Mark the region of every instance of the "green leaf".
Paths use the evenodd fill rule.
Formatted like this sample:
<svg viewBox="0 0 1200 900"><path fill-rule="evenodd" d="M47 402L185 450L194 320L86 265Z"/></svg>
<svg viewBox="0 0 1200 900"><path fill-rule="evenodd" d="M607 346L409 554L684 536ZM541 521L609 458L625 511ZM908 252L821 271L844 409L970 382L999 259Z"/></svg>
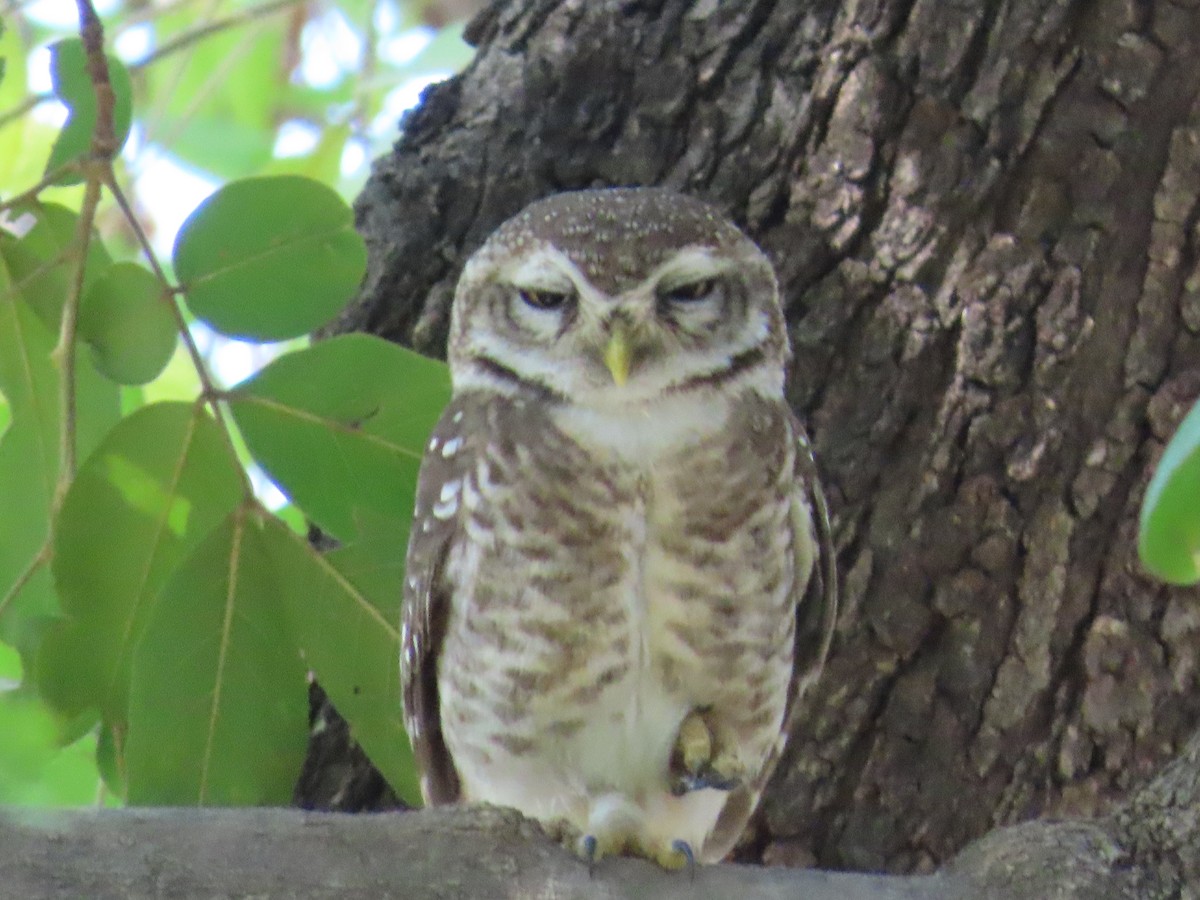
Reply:
<svg viewBox="0 0 1200 900"><path fill-rule="evenodd" d="M281 488L325 531L346 542L359 534L355 511L369 510L380 516L407 521L412 511L416 477L427 439L450 395L450 384L446 366L371 335L349 334L322 341L309 348L282 356L230 393L228 404L253 456Z"/></svg>
<svg viewBox="0 0 1200 900"><path fill-rule="evenodd" d="M221 180L231 180L257 172L270 163L275 140L269 124L253 127L221 118L213 118L197 113L178 120L173 116L163 116L161 130L173 137L171 147L181 159L207 172Z"/></svg>
<svg viewBox="0 0 1200 900"><path fill-rule="evenodd" d="M9 689L9 685L19 683L22 669L19 655L12 649L0 642L0 693Z"/></svg>
<svg viewBox="0 0 1200 900"><path fill-rule="evenodd" d="M1165 581L1176 584L1192 584L1200 582L1200 402L1190 411L1165 449L1156 471L1147 488L1140 516L1139 551L1142 560L1149 570Z"/></svg>
<svg viewBox="0 0 1200 900"><path fill-rule="evenodd" d="M288 632L279 599L282 589L271 561L273 545L285 539L275 521L261 522L251 506L237 509L198 547L167 584L134 654L127 753L128 800L137 804L240 805L288 804L305 755L308 733L306 670Z"/></svg>
<svg viewBox="0 0 1200 900"><path fill-rule="evenodd" d="M0 733L6 737L0 744L0 805L57 806L80 806L94 803L99 785L99 778L93 754L95 739L89 736L66 748L60 748L58 725L53 715L34 697L23 691L0 691Z"/></svg>
<svg viewBox="0 0 1200 900"><path fill-rule="evenodd" d="M288 30L279 26L280 16L264 22L213 32L188 47L187 52L157 62L138 73L145 81L147 140L165 147L187 163L206 169L223 180L253 173L270 161L276 123L288 116L281 106L281 98L289 89L289 74L282 62L291 56ZM197 29L197 14L184 3L157 9L153 21L156 43L161 46ZM212 20L243 15L247 5L241 0L209 0L203 13Z"/></svg>
<svg viewBox="0 0 1200 900"><path fill-rule="evenodd" d="M58 373L49 359L56 340L26 305L17 302L11 291L0 289L0 388L8 402L13 420L0 441L0 531L0 597L6 595L41 547L47 533L50 501L53 495L59 467ZM10 279L4 256L0 255L0 287Z"/></svg>
<svg viewBox="0 0 1200 900"><path fill-rule="evenodd" d="M174 250L174 267L185 289L189 308L199 318L226 335L263 340L281 340L306 334L334 317L357 287L365 270L366 253L363 241L354 230L352 211L331 188L296 175L244 179L225 186L203 202L182 225Z"/></svg>
<svg viewBox="0 0 1200 900"><path fill-rule="evenodd" d="M31 308L14 295L8 262L11 245L0 242L0 392L7 399L11 420L0 441L0 600L12 592L45 543L49 529L49 512L59 472L61 420L59 368L50 359L57 340ZM0 637L19 648L28 668L50 617L59 611L47 571L37 571L0 613ZM80 454L89 453L118 418L119 397L116 386L98 376L87 360L78 360L76 445Z"/></svg>
<svg viewBox="0 0 1200 900"><path fill-rule="evenodd" d="M300 81L291 81L285 86L279 101L281 105L291 116L314 124L325 123L325 127L341 127L349 110L354 109L353 115L357 118L361 115L354 105L365 100L365 93L380 97L384 92L383 86L376 77L367 85L359 73L345 73L331 83L323 83L319 88Z"/></svg>
<svg viewBox="0 0 1200 900"><path fill-rule="evenodd" d="M202 388L196 369L187 351L182 344L177 342L175 350L163 371L156 379L139 389L146 403L174 400L189 400L197 396Z"/></svg>
<svg viewBox="0 0 1200 900"><path fill-rule="evenodd" d="M46 167L47 174L89 153L97 119L98 107L95 90L87 71L86 57L82 41L75 37L57 42L51 46L51 74L54 93L69 109L68 119L52 149ZM132 85L128 71L118 58L106 55L110 83L114 94L113 124L118 152L128 136L132 118ZM84 180L82 174L77 171L66 173L56 180L61 184L75 184Z"/></svg>
<svg viewBox="0 0 1200 900"><path fill-rule="evenodd" d="M143 408L120 422L83 465L66 496L58 522L53 570L66 618L48 633L37 660L36 675L43 697L69 716L96 707L110 723L126 722L130 659L161 589L175 567L242 498L243 475L218 426L197 404L162 403Z"/></svg>
<svg viewBox="0 0 1200 900"><path fill-rule="evenodd" d="M0 22L0 64L3 74L0 78L0 111L10 111L26 97L26 52L17 30L4 28ZM15 183L12 179L17 167L22 148L28 116L19 116L0 127L0 185L7 187Z"/></svg>
<svg viewBox="0 0 1200 900"><path fill-rule="evenodd" d="M172 302L154 275L144 268L132 263L117 263L106 270L83 299L79 315L79 336L91 348L93 360L100 371L121 385L144 384L154 379L170 360L178 341L175 319L168 304Z"/></svg>
<svg viewBox="0 0 1200 900"><path fill-rule="evenodd" d="M280 523L268 523L267 529L277 534L270 546L273 562L280 577L279 594L285 603L292 630L308 664L340 713L348 720L354 738L397 793L414 806L421 804L418 777L412 752L403 727L399 683L399 614L406 530L390 520L371 530L372 539L322 555Z"/></svg>
<svg viewBox="0 0 1200 900"><path fill-rule="evenodd" d="M13 211L18 218L33 217L33 224L19 240L0 231L0 251L8 261L12 282L11 287L37 314L49 330L58 332L63 308L76 276L79 254L75 248L79 222L78 213L58 204L25 204ZM111 257L94 233L89 245L83 284L85 294L111 264Z"/></svg>
<svg viewBox="0 0 1200 900"><path fill-rule="evenodd" d="M102 723L99 728L95 754L96 765L106 788L113 796L123 798L127 795L124 765L124 758L117 745L117 736L112 725ZM122 735L125 730L122 725Z"/></svg>

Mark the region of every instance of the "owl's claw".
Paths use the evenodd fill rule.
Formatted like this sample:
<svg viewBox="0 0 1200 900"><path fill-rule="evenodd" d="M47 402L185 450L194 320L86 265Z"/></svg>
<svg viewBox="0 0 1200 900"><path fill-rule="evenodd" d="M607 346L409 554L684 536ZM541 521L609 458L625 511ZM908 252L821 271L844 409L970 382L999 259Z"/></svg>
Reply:
<svg viewBox="0 0 1200 900"><path fill-rule="evenodd" d="M593 876L597 865L603 858L610 856L631 855L647 859L668 870L679 870L687 867L693 878L697 859L690 843L681 839L669 840L644 833L637 822L605 819L602 815L598 821L592 820L585 831L568 819L562 818L542 822L542 827L547 835L570 851L587 865L589 877Z"/></svg>
<svg viewBox="0 0 1200 900"><path fill-rule="evenodd" d="M696 863L695 855L689 843L680 839L676 839L667 844L651 844L639 842L637 846L633 848L633 852L637 855L650 860L666 870L677 871L686 867L694 880Z"/></svg>
<svg viewBox="0 0 1200 900"><path fill-rule="evenodd" d="M685 841L677 839L672 842L671 848L678 854L682 855L685 859L690 879L695 880L696 861L691 846Z"/></svg>
<svg viewBox="0 0 1200 900"><path fill-rule="evenodd" d="M731 791L740 784L740 780L723 775L714 768L708 768L695 774L687 773L681 774L674 779L671 785L671 791L674 796L682 796L693 791L709 788L724 791Z"/></svg>
<svg viewBox="0 0 1200 900"><path fill-rule="evenodd" d="M582 837L580 841L580 845L587 863L589 878L594 875L595 866L598 859L598 841L595 836L590 834Z"/></svg>
<svg viewBox="0 0 1200 900"><path fill-rule="evenodd" d="M670 788L673 795L680 796L695 790L706 788L728 791L738 786L742 781L742 767L734 755L717 747L716 729L706 720L705 714L708 710L697 709L690 712L681 724L673 753L673 772Z"/></svg>
<svg viewBox="0 0 1200 900"><path fill-rule="evenodd" d="M612 853L619 853L624 848L614 839L602 841L594 834L585 834L565 818L543 823L543 829L548 836L587 864L589 877L593 875L596 865L603 857Z"/></svg>
<svg viewBox="0 0 1200 900"><path fill-rule="evenodd" d="M578 828L564 817L554 820L542 822L542 828L550 838L575 855L587 862L590 875L594 867L595 863L600 857L598 842L594 835L583 835Z"/></svg>
<svg viewBox="0 0 1200 900"><path fill-rule="evenodd" d="M588 866L589 878L593 875L597 864L604 858L610 856L618 856L626 853L630 846L628 837L611 832L607 834L584 834L577 839L574 848L575 852Z"/></svg>
<svg viewBox="0 0 1200 900"><path fill-rule="evenodd" d="M558 819L551 822L543 823L543 830L555 841L587 864L589 876L593 874L598 862L607 856L620 855L626 851L630 842L629 836L618 832L584 833L577 827L565 819Z"/></svg>

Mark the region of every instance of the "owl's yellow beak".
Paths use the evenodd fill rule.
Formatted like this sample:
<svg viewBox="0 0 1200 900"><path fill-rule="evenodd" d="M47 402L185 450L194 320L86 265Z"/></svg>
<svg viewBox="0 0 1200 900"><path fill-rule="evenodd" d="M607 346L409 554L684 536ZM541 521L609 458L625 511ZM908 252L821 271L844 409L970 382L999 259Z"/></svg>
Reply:
<svg viewBox="0 0 1200 900"><path fill-rule="evenodd" d="M611 374L614 382L619 387L624 386L628 379L631 362L631 349L629 335L625 326L619 323L614 326L604 351L604 362Z"/></svg>

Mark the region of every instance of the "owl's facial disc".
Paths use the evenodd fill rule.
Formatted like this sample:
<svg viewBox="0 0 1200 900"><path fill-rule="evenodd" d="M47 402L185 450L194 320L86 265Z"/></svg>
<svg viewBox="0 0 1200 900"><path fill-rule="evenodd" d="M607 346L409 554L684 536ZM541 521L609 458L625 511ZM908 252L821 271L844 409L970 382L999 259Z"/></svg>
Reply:
<svg viewBox="0 0 1200 900"><path fill-rule="evenodd" d="M480 379L491 384L523 384L548 396L586 405L622 406L713 385L766 362L776 372L787 344L771 337L774 283L768 266L740 247L734 253L718 245L690 244L663 253L658 264L639 270L639 250L606 247L570 254L551 243L530 242L501 261L483 254L463 278L475 288L486 312L460 317L461 337L451 345L452 354L465 351L473 366L457 365L456 384Z"/></svg>
<svg viewBox="0 0 1200 900"><path fill-rule="evenodd" d="M690 327L701 330L713 326L722 313L724 284L721 277L729 266L701 248L687 248L651 273L643 282L613 301L615 308L604 324L603 361L618 389L627 385L633 369L662 354L662 335L655 335L667 322L678 326L685 318Z"/></svg>

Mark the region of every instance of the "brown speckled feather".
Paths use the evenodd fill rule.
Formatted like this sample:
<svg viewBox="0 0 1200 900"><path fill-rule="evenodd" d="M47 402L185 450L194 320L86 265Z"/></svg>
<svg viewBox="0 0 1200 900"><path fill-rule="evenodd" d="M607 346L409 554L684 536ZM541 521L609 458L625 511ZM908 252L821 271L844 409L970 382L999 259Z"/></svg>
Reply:
<svg viewBox="0 0 1200 900"><path fill-rule="evenodd" d="M476 434L486 426L485 399L469 393L450 404L434 432L422 468L407 564L401 670L406 724L422 776L422 790L426 804L439 805L460 800L460 782L442 733L437 671L453 587L443 570L450 548L461 527L459 513L442 519L433 515L443 483L470 477L468 470L475 451ZM808 441L799 422L792 416L789 422L796 436L794 526L804 526L811 516L816 552L813 570L802 596L796 598L795 660L788 693L788 704L780 739L755 781L732 792L710 840L714 846L731 850L748 821L794 727L798 701L820 673L830 645L837 608L836 564L826 508ZM440 452L453 441L461 442L449 458Z"/></svg>
<svg viewBox="0 0 1200 900"><path fill-rule="evenodd" d="M449 458L441 454L448 441L469 441L479 417L478 402L470 395L454 399L447 407L433 433L421 467L413 525L407 554L402 627L401 680L405 724L421 776L422 797L427 805L451 804L460 798L460 782L442 732L438 678L438 664L449 613L451 585L446 582L444 568L448 553L460 527L458 515L442 518L433 516L442 484L464 477L473 447L464 446Z"/></svg>
<svg viewBox="0 0 1200 900"><path fill-rule="evenodd" d="M795 655L786 709L779 737L757 778L731 792L709 840L715 856L724 856L733 849L758 805L762 793L774 772L789 738L797 726L796 716L803 696L819 677L830 647L836 623L838 592L836 557L826 503L807 435L800 421L792 415L790 424L796 436L795 489L792 521L799 527L811 521L816 555L807 585L796 599Z"/></svg>

